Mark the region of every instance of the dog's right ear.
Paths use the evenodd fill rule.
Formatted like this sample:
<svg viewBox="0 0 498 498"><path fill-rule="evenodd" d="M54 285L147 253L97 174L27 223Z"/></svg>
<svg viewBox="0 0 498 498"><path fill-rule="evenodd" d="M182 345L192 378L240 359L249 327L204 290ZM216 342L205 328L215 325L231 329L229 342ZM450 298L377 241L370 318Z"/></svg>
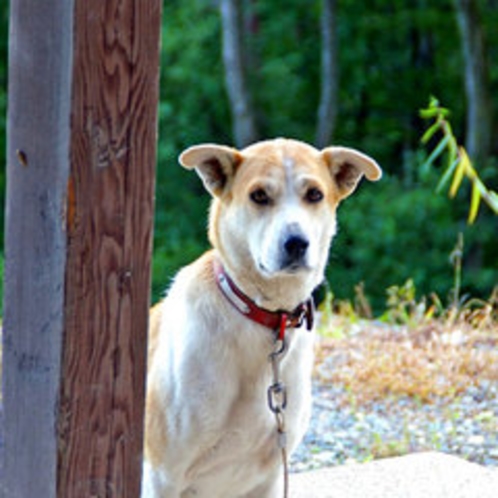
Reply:
<svg viewBox="0 0 498 498"><path fill-rule="evenodd" d="M179 157L179 161L182 166L188 169L195 169L201 178L206 189L214 196L220 196L242 160L242 155L238 150L225 146L210 144L204 144L190 147L183 152Z"/></svg>

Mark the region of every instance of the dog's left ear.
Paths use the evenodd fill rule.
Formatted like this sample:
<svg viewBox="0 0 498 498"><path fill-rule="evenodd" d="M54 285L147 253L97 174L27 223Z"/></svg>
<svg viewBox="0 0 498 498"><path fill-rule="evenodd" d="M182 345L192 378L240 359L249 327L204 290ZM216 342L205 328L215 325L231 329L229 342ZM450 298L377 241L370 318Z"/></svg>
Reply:
<svg viewBox="0 0 498 498"><path fill-rule="evenodd" d="M345 198L352 194L364 174L369 181L376 181L380 179L382 175L382 171L375 160L357 150L345 147L329 147L321 151L322 156L328 165L331 173L337 185L341 199Z"/></svg>
<svg viewBox="0 0 498 498"><path fill-rule="evenodd" d="M205 144L191 147L185 150L179 157L179 161L182 166L188 169L195 169L201 178L206 189L214 196L220 196L229 181L235 173L237 167L242 160L242 156L239 151L230 147L212 144Z"/></svg>

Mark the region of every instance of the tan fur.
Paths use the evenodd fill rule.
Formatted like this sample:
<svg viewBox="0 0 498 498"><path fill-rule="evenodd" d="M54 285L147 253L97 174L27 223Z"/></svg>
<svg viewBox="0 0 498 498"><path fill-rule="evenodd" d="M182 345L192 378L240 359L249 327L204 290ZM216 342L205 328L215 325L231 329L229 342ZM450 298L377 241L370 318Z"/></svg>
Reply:
<svg viewBox="0 0 498 498"><path fill-rule="evenodd" d="M275 498L281 493L281 468L275 433L275 421L266 404L266 391L272 380L268 359L274 341L272 332L250 320L235 309L217 287L213 270L213 260L219 260L240 289L258 305L269 310L292 310L309 297L312 291L322 280L331 240L335 232L335 211L340 201L352 192L363 175L372 180L380 179L381 171L373 160L352 149L332 147L319 151L299 141L278 139L256 144L240 151L228 147L209 144L189 148L179 157L183 167L196 169L213 198L210 215L209 236L213 249L179 272L165 299L151 310L150 327L143 498ZM313 335L300 328L287 331L288 350L281 364L281 376L288 389L288 405L285 412L289 452L294 449L305 432L310 414ZM290 249L290 241L306 242L304 249L298 253Z"/></svg>
<svg viewBox="0 0 498 498"><path fill-rule="evenodd" d="M149 318L148 343L148 368L152 364L154 352L156 351L159 340L160 326L162 319L162 307L160 302L150 309Z"/></svg>

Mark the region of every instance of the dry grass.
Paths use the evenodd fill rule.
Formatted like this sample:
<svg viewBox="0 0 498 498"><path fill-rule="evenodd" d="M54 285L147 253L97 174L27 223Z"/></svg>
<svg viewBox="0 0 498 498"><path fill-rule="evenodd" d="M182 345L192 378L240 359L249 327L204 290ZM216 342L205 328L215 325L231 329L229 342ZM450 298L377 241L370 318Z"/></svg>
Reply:
<svg viewBox="0 0 498 498"><path fill-rule="evenodd" d="M367 403L374 400L409 396L426 403L444 399L451 400L465 392L469 388L485 381L498 382L498 322L494 305L489 302L476 307L445 312L444 317L434 318L426 313L414 320L412 315L407 315L410 319L403 324L384 323L377 321L360 321L338 316L328 318L318 349L316 375L321 382L343 385L357 403Z"/></svg>

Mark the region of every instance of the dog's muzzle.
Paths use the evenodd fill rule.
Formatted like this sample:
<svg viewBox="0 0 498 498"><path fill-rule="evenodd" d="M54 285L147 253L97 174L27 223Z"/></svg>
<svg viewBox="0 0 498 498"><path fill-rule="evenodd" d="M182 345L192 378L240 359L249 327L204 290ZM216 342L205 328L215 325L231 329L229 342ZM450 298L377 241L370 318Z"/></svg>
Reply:
<svg viewBox="0 0 498 498"><path fill-rule="evenodd" d="M292 234L287 237L283 243L282 247L281 264L281 269L296 270L306 266L307 255L309 246L309 241L304 235Z"/></svg>

